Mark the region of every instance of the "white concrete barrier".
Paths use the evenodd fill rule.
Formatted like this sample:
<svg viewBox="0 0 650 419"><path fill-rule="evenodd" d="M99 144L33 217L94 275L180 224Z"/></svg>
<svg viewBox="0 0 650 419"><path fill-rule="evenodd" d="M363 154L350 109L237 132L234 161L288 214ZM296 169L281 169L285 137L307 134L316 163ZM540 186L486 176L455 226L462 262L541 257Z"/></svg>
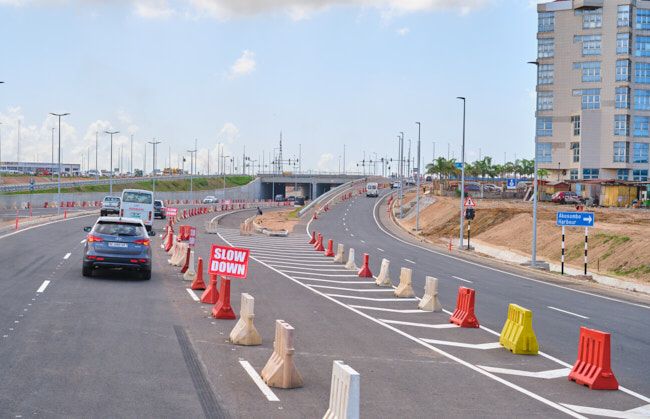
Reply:
<svg viewBox="0 0 650 419"><path fill-rule="evenodd" d="M329 407L323 419L358 419L360 416L360 377L359 373L341 361L333 361Z"/></svg>
<svg viewBox="0 0 650 419"><path fill-rule="evenodd" d="M337 251L333 261L335 263L339 263L344 264L345 262L345 254L344 245L340 242L337 246Z"/></svg>
<svg viewBox="0 0 650 419"><path fill-rule="evenodd" d="M402 267L400 273L400 281L398 287L395 289L394 294L396 297L405 298L410 298L415 296L412 286L412 270L408 268Z"/></svg>
<svg viewBox="0 0 650 419"><path fill-rule="evenodd" d="M378 286L382 286L391 287L392 283L389 272L390 264L389 260L384 258L381 264L380 272L375 282Z"/></svg>
<svg viewBox="0 0 650 419"><path fill-rule="evenodd" d="M422 299L418 304L418 308L424 311L437 312L442 312L442 307L438 295L438 279L427 275L425 285L425 291L424 295Z"/></svg>
<svg viewBox="0 0 650 419"><path fill-rule="evenodd" d="M348 260L345 266L346 268L351 270L358 271L359 268L356 266L355 261L355 252L353 248L350 248L349 251Z"/></svg>
<svg viewBox="0 0 650 419"><path fill-rule="evenodd" d="M250 294L242 293L241 296L240 317L237 323L230 333L229 338L232 343L237 345L250 346L261 345L262 339L260 335L253 324L254 314L254 299Z"/></svg>

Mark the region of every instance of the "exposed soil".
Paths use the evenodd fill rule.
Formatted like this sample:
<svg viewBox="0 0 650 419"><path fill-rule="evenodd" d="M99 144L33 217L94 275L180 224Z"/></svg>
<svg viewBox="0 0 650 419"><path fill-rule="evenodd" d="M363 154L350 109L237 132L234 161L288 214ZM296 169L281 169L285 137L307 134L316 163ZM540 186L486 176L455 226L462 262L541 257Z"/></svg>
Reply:
<svg viewBox="0 0 650 419"><path fill-rule="evenodd" d="M255 217L254 222L262 227L272 230L278 231L279 230L287 230L288 232L292 232L296 224L300 223L300 219L297 217L296 213L300 208L296 209L290 209L279 211L272 211L264 212L263 215Z"/></svg>

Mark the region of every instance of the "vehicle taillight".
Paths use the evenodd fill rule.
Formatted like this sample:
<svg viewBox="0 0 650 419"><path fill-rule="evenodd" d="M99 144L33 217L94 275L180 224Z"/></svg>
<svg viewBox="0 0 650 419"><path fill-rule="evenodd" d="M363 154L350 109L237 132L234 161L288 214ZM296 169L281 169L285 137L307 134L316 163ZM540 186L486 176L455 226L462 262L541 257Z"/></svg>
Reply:
<svg viewBox="0 0 650 419"><path fill-rule="evenodd" d="M139 239L134 241L135 244L138 244L146 246L150 246L150 240L148 239Z"/></svg>
<svg viewBox="0 0 650 419"><path fill-rule="evenodd" d="M123 217L124 213L124 211L122 208L120 211L120 217Z"/></svg>
<svg viewBox="0 0 650 419"><path fill-rule="evenodd" d="M104 240L100 237L90 234L87 237L87 241L88 243L99 242L103 242Z"/></svg>
<svg viewBox="0 0 650 419"><path fill-rule="evenodd" d="M148 218L150 222L152 216L152 212L150 210L148 214Z"/></svg>

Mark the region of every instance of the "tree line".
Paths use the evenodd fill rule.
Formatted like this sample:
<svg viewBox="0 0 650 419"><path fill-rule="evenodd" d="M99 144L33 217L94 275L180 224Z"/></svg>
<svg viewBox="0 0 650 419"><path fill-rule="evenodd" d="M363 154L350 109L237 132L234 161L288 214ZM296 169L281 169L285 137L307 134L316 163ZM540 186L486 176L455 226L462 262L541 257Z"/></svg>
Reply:
<svg viewBox="0 0 650 419"><path fill-rule="evenodd" d="M534 160L523 159L519 159L513 162L507 162L504 164L493 164L493 160L489 155L480 160L465 163L465 175L469 177L484 178L488 178L492 179L497 178L516 177L531 177L534 172ZM447 159L443 157L438 157L435 161L426 165L426 173L436 175L442 179L444 178L459 177L461 173L461 169L456 167L457 159ZM548 175L544 169L539 169L537 174L541 177Z"/></svg>

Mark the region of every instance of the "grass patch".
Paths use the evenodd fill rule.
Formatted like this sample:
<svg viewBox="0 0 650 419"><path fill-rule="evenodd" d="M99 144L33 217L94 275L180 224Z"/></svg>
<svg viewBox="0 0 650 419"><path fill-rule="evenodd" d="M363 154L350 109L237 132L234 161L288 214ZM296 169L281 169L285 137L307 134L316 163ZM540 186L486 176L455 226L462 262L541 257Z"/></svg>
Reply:
<svg viewBox="0 0 650 419"><path fill-rule="evenodd" d="M623 276L632 276L650 274L650 265L638 265L640 266L630 267L620 266L613 271L615 274Z"/></svg>
<svg viewBox="0 0 650 419"><path fill-rule="evenodd" d="M302 208L303 207L298 207L296 208L287 214L287 218L290 219L298 219L299 217L299 212Z"/></svg>
<svg viewBox="0 0 650 419"><path fill-rule="evenodd" d="M620 245L630 241L630 237L626 236L621 236L612 234L604 233L597 233L594 237L598 240L602 240L604 244L610 243L611 247Z"/></svg>

